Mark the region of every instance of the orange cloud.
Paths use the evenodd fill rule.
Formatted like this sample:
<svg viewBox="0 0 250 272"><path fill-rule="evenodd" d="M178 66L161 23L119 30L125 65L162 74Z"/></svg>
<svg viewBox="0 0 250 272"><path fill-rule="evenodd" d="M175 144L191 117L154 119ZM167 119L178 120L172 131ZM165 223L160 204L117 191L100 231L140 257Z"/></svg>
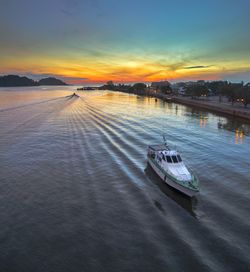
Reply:
<svg viewBox="0 0 250 272"><path fill-rule="evenodd" d="M4 74L11 73L23 73L44 74L51 74L63 78L69 83L75 84L90 83L102 83L112 79L115 82L149 82L163 80L195 80L200 79L213 80L218 79L230 72L239 73L243 71L250 71L250 63L241 61L225 62L221 62L216 64L208 62L202 65L191 60L184 61L173 57L153 56L141 55L143 56L134 56L123 54L113 54L113 55L92 57L94 56L87 56L75 58L66 57L40 56L35 55L23 56L19 58L10 57L1 60L0 73Z"/></svg>

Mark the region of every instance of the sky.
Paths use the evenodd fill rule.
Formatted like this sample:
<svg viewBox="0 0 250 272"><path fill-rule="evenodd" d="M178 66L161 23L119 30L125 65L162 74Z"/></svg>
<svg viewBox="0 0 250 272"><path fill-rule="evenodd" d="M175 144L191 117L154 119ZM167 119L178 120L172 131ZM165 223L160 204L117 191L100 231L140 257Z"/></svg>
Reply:
<svg viewBox="0 0 250 272"><path fill-rule="evenodd" d="M101 83L111 80L115 82L148 82L164 80L168 80L172 82L194 80L229 80L235 82L242 81L246 82L250 81L250 0L244 0L144 0L17 0L0 0L0 75L11 74L23 75L36 79L48 76L54 76L73 84L94 83Z"/></svg>

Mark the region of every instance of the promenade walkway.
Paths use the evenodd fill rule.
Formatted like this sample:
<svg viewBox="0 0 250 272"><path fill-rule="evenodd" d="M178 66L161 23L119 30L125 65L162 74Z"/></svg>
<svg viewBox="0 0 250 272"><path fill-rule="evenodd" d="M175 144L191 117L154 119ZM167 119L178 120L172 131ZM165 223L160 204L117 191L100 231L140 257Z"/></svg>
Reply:
<svg viewBox="0 0 250 272"><path fill-rule="evenodd" d="M226 101L226 98L223 98L222 102L220 103L218 97L212 97L201 99L193 99L189 97L177 96L172 96L161 94L154 94L154 96L162 99L168 101L170 100L176 103L178 103L190 106L198 107L220 113L232 115L232 116L244 118L250 120L250 104L246 109L243 104L239 102L236 102L232 107L231 103Z"/></svg>

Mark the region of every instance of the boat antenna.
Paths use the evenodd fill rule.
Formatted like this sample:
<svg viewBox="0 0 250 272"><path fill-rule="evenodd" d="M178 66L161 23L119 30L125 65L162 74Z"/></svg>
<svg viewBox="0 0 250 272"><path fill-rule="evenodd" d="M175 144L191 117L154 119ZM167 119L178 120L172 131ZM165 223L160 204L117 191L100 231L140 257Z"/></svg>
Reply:
<svg viewBox="0 0 250 272"><path fill-rule="evenodd" d="M167 134L164 133L163 136L163 140L166 147L168 147L167 140Z"/></svg>

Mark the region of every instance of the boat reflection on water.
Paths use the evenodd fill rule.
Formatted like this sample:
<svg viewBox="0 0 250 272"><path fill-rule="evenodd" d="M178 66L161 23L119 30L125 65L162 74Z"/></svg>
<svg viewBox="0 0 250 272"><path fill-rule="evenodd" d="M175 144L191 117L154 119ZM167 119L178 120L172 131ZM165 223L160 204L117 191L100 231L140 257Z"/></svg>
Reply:
<svg viewBox="0 0 250 272"><path fill-rule="evenodd" d="M160 178L154 171L148 163L145 169L145 173L146 175L153 184L157 185L162 192L168 197L170 198L183 208L194 217L196 217L195 210L198 202L196 197L192 197L192 198L186 196L180 192L179 192L162 181ZM153 202L157 208L162 212L164 212L164 209L161 204L157 201Z"/></svg>

